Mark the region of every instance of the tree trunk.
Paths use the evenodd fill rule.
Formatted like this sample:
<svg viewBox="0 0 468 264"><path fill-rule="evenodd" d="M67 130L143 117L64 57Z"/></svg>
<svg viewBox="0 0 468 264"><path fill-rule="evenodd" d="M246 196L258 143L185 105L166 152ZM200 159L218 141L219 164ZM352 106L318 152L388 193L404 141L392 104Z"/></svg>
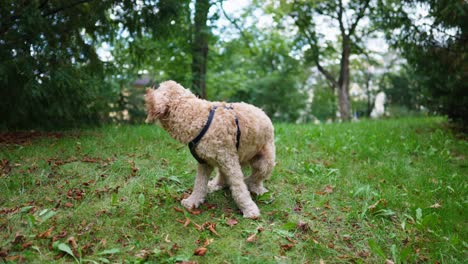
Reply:
<svg viewBox="0 0 468 264"><path fill-rule="evenodd" d="M340 67L340 74L338 82L339 107L340 116L343 121L349 121L351 118L351 110L349 90L349 76L350 72L349 65L349 60L351 47L350 46L350 41L348 37L343 37L342 52Z"/></svg>
<svg viewBox="0 0 468 264"><path fill-rule="evenodd" d="M195 10L194 33L192 47L193 45L192 56L192 88L196 94L202 98L206 98L206 73L207 65L208 45L209 29L207 25L208 9L209 11L210 5L209 0L197 0L195 4Z"/></svg>

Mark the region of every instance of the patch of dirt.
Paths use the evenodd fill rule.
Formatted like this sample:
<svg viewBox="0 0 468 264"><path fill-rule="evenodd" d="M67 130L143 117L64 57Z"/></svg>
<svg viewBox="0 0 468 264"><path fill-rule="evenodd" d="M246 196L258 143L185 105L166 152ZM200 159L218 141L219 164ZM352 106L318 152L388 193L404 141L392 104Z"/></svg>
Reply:
<svg viewBox="0 0 468 264"><path fill-rule="evenodd" d="M62 138L65 134L58 132L49 132L29 131L17 131L13 132L0 132L0 145L25 145L29 144L34 140L40 138L54 138L58 139Z"/></svg>

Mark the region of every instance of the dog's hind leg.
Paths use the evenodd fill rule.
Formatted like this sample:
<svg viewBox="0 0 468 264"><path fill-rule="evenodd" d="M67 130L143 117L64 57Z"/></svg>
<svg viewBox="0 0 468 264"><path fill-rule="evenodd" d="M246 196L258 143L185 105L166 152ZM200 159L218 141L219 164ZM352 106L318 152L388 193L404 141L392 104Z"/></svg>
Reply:
<svg viewBox="0 0 468 264"><path fill-rule="evenodd" d="M222 189L226 187L227 186L226 181L226 176L219 170L218 170L215 177L211 180L208 183L208 193L211 193Z"/></svg>
<svg viewBox="0 0 468 264"><path fill-rule="evenodd" d="M242 212L245 218L250 218L254 219L260 217L260 212L257 206L252 199L243 178L243 175L239 161L231 158L235 155L228 158L225 162L220 162L219 167L220 171L226 176L226 181L229 186L234 200L237 205Z"/></svg>
<svg viewBox="0 0 468 264"><path fill-rule="evenodd" d="M187 198L182 200L181 203L183 206L190 210L191 209L196 208L203 203L207 193L208 188L207 187L209 177L213 169L213 167L207 164L198 164L198 170L192 194Z"/></svg>
<svg viewBox="0 0 468 264"><path fill-rule="evenodd" d="M250 162L251 167L252 169L252 173L250 177L245 180L249 190L256 195L260 195L268 191L263 185L263 181L269 177L275 165L275 146L273 142L271 142L264 147Z"/></svg>

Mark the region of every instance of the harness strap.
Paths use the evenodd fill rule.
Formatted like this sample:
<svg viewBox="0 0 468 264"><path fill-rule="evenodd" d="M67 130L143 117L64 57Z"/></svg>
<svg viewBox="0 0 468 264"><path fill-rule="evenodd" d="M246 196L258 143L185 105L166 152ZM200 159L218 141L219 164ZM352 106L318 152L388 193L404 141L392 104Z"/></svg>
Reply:
<svg viewBox="0 0 468 264"><path fill-rule="evenodd" d="M215 112L218 107L219 106L213 106L209 114L208 119L205 125L197 136L191 141L188 144L189 149L193 157L201 164L205 164L207 162L206 161L199 157L196 152L195 149L198 144L201 140L208 130L213 120ZM236 142L236 148L238 151L240 144L240 138L241 132L238 119L236 115L235 120L235 122L237 127ZM228 109L230 110L234 108L230 106L229 107L225 107L223 108Z"/></svg>

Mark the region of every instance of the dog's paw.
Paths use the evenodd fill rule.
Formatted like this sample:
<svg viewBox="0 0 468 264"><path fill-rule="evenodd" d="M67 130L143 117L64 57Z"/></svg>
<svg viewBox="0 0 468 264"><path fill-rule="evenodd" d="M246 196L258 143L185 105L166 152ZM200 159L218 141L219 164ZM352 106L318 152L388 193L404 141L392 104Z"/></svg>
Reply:
<svg viewBox="0 0 468 264"><path fill-rule="evenodd" d="M260 216L260 212L258 208L258 207L255 206L254 208L249 208L242 211L243 213L243 217L245 218L254 219L258 219Z"/></svg>
<svg viewBox="0 0 468 264"><path fill-rule="evenodd" d="M191 197L184 199L181 201L182 206L183 206L189 210L191 210L195 208L197 208L203 203L203 199L191 199Z"/></svg>
<svg viewBox="0 0 468 264"><path fill-rule="evenodd" d="M222 190L225 186L217 184L218 183L213 181L215 180L212 180L208 182L208 193L210 193L220 190Z"/></svg>
<svg viewBox="0 0 468 264"><path fill-rule="evenodd" d="M250 192L256 195L261 195L269 191L267 190L269 189L267 189L261 185L261 186L256 185L252 184L248 185L248 188Z"/></svg>

